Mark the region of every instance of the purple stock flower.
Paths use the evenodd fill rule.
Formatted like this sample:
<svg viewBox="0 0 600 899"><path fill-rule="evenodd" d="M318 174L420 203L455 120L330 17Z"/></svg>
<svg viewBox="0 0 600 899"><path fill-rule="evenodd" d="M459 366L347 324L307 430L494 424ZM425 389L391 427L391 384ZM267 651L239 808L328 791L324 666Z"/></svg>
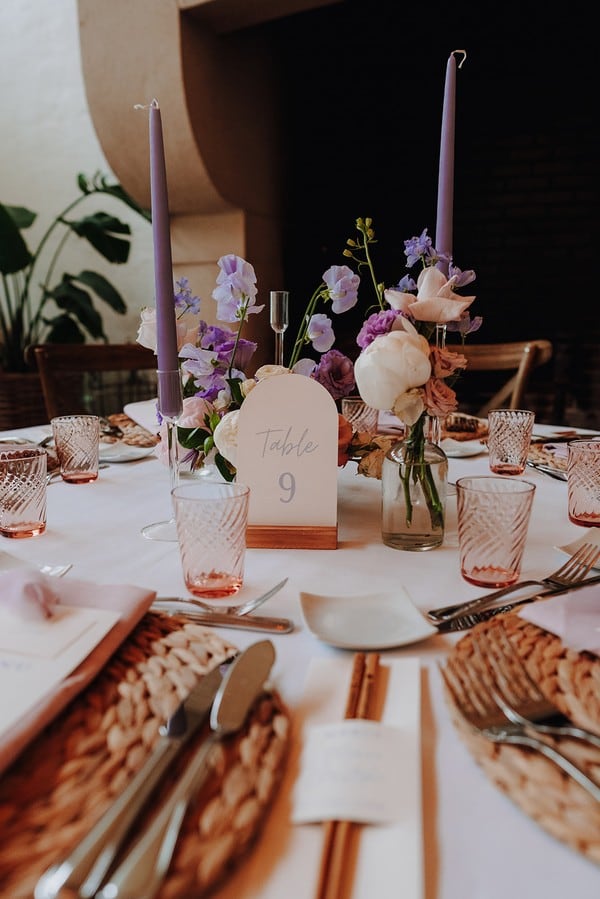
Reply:
<svg viewBox="0 0 600 899"><path fill-rule="evenodd" d="M311 377L317 381L328 390L333 399L338 399L351 393L355 387L354 369L352 361L338 350L332 349L323 354L319 362L313 371Z"/></svg>
<svg viewBox="0 0 600 899"><path fill-rule="evenodd" d="M398 310L391 309L387 309L369 316L364 323L358 334L356 341L358 345L362 349L366 348L377 337L390 331L397 316L401 314Z"/></svg>
<svg viewBox="0 0 600 899"><path fill-rule="evenodd" d="M323 279L328 289L329 296L332 301L332 309L334 313L339 314L347 311L356 305L358 297L358 289L360 282L360 277L356 274L346 265L339 266L333 264L323 275Z"/></svg>
<svg viewBox="0 0 600 899"><path fill-rule="evenodd" d="M410 268L423 258L430 259L434 254L432 242L431 238L427 234L427 228L425 228L419 237L415 236L408 240L404 241L405 251L404 251L407 258L407 267Z"/></svg>

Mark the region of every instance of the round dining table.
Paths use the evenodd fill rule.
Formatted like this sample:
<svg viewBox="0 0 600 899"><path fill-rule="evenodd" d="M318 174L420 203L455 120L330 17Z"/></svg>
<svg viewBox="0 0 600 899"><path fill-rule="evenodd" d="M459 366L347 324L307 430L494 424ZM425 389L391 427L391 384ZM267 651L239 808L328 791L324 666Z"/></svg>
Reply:
<svg viewBox="0 0 600 899"><path fill-rule="evenodd" d="M412 822L420 876L407 892L391 856L387 895L405 899L504 899L508 896L591 899L600 896L600 871L597 865L547 833L491 782L473 758L452 723L444 695L439 667L463 633L435 633L422 640L380 650L381 659L413 659L419 666L420 807ZM334 647L315 636L305 622L299 596L303 592L337 596L364 596L364 617L369 618L369 594L405 592L419 611L475 597L484 591L464 581L459 570L455 491L451 488L447 500L445 537L442 546L426 552L406 552L385 546L381 536L381 482L358 474L355 462L338 469L338 544L336 549L295 549L249 548L246 553L244 584L235 601L256 596L286 577L287 584L256 613L289 618L295 623L291 633L270 635L277 654L271 677L292 715L306 700L306 677L313 660L347 658L349 671L353 650ZM170 472L152 453L130 462L109 464L94 483L77 485L54 481L47 488L47 531L35 539L2 541L1 550L30 565L72 564L69 576L99 584L130 584L156 591L157 596L186 596L177 542L146 539L141 532L148 524L171 518ZM314 875L320 859L295 851L294 832L303 826L291 822L289 794L278 797L255 846L216 894L219 899L310 899L314 892ZM529 467L523 476L537 486L521 571L524 578L539 578L556 569L567 556L559 548L582 536L583 530L568 521L566 483ZM481 454L449 459L449 483L464 475L490 473L484 446ZM247 630L218 631L240 649L266 636ZM541 425L536 431L550 435L557 429ZM30 428L17 433L35 437L37 432ZM366 892L353 899L372 899ZM298 771L288 772L292 783Z"/></svg>

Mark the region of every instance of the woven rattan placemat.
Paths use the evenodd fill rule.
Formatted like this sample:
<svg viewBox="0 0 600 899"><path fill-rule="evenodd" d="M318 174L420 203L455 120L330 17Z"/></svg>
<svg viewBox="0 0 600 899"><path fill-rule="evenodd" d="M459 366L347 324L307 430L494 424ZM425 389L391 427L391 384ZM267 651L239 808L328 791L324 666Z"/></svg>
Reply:
<svg viewBox="0 0 600 899"><path fill-rule="evenodd" d="M472 755L493 782L525 812L555 837L600 864L600 805L581 787L543 756L533 750L515 746L495 744L472 732L458 715L450 695L445 692L454 723ZM504 628L528 671L545 695L576 724L600 734L600 658L590 653L579 653L564 647L559 638L512 614L506 614L479 625L474 631L485 630L488 637L497 642L498 628ZM600 785L600 749L574 739L558 738L555 744ZM475 666L471 636L470 632L455 645L449 658L461 664Z"/></svg>
<svg viewBox="0 0 600 899"><path fill-rule="evenodd" d="M65 858L141 766L156 741L160 727L199 678L237 651L210 629L186 622L183 618L148 613L94 682L33 742L0 781L0 896L12 899L31 898L36 881L48 866ZM186 816L167 879L159 895L160 899L192 899L209 894L248 849L259 832L282 774L288 745L289 715L279 695L266 688L255 704L243 731L222 743L211 757L213 771ZM138 821L148 820L189 756L206 735L206 728L178 758Z"/></svg>

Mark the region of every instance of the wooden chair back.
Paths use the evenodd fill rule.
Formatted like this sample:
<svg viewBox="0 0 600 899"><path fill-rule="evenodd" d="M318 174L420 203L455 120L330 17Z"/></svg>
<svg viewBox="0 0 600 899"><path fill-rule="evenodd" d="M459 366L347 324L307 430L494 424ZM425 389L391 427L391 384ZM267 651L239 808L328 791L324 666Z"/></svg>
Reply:
<svg viewBox="0 0 600 899"><path fill-rule="evenodd" d="M157 360L153 351L138 344L49 344L30 346L27 355L28 361L37 367L40 377L48 420L59 415L87 412L104 416L122 411L126 403L149 399L157 395Z"/></svg>
<svg viewBox="0 0 600 899"><path fill-rule="evenodd" d="M549 361L553 354L553 344L547 339L534 339L533 340L509 342L493 344L476 344L467 342L461 347L448 344L449 348L464 354L469 362L463 378L469 378L469 372L499 372L509 376L505 380L500 373L500 386L474 413L481 417L485 417L490 409L499 407L516 409L528 407L525 398L533 371ZM457 392L460 400L460 384Z"/></svg>

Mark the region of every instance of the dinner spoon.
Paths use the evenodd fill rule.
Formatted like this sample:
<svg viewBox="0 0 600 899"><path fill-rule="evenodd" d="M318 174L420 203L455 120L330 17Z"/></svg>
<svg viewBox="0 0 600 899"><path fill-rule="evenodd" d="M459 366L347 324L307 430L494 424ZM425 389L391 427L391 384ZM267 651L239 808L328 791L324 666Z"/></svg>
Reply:
<svg viewBox="0 0 600 899"><path fill-rule="evenodd" d="M158 603L165 603L176 602L194 605L206 611L223 615L231 615L239 617L253 611L277 593L287 582L289 578L285 578L265 593L257 597L245 601L245 602L224 607L213 605L204 602L196 598L188 597L158 597L155 602Z"/></svg>

